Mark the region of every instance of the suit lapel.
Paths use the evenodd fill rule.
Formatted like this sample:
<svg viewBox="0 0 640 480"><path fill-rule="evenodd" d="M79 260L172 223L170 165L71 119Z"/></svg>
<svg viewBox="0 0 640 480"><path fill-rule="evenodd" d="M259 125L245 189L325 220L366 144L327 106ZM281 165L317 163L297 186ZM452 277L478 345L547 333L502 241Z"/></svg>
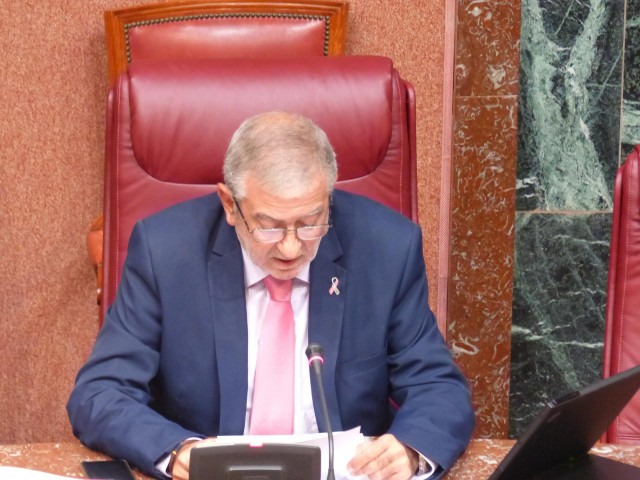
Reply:
<svg viewBox="0 0 640 480"><path fill-rule="evenodd" d="M348 288L347 271L335 261L343 254L335 232L331 230L329 234L323 239L315 260L311 263L310 272L309 329L309 343L319 343L324 349L323 383L332 429L337 431L342 430L335 380L337 360L345 306L346 290ZM311 380L314 409L320 431L327 431L316 382ZM334 277L338 279L340 294L330 294L331 281Z"/></svg>
<svg viewBox="0 0 640 480"><path fill-rule="evenodd" d="M242 434L244 429L246 410L247 382L247 350L248 336L243 264L241 250L235 231L224 222L220 227L208 263L209 284L212 303L212 313L215 349L220 391L220 434Z"/></svg>

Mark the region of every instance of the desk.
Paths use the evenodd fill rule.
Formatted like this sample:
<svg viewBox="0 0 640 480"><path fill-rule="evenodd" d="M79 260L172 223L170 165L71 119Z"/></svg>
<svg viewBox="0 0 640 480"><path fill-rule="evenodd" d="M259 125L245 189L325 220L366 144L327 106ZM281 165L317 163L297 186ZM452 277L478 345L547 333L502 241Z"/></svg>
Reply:
<svg viewBox="0 0 640 480"><path fill-rule="evenodd" d="M76 441L66 443L54 443L15 445L0 446L0 465L29 468L71 477L83 477L84 475L80 462L84 460L102 460L108 457L88 449ZM515 443L509 440L479 440L472 441L467 451L445 478L449 480L482 480L488 478L500 461ZM613 459L640 466L640 446L624 446L598 445L593 452ZM138 480L146 480L150 478L135 471Z"/></svg>

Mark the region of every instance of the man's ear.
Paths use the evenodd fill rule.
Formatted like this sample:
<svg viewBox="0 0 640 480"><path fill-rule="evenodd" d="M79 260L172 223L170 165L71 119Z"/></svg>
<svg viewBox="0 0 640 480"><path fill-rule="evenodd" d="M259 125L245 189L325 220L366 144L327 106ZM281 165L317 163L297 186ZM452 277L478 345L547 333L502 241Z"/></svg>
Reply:
<svg viewBox="0 0 640 480"><path fill-rule="evenodd" d="M226 220L230 226L236 226L236 205L230 190L226 185L222 183L217 183L217 192L222 204L225 211Z"/></svg>

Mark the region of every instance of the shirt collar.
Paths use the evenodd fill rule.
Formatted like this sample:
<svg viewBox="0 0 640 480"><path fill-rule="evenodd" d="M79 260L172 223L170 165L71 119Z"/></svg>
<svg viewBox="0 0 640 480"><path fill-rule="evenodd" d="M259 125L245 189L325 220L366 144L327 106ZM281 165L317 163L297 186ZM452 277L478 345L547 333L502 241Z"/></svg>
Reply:
<svg viewBox="0 0 640 480"><path fill-rule="evenodd" d="M251 287L260 282L269 274L255 264L243 247L241 247L243 259L244 271L245 287L247 288ZM310 264L308 262L295 278L309 284Z"/></svg>

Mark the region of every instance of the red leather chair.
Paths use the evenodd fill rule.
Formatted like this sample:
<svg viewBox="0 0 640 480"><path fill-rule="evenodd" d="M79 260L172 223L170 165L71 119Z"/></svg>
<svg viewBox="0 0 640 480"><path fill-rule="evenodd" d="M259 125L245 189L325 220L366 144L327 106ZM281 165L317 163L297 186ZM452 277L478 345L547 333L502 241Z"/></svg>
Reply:
<svg viewBox="0 0 640 480"><path fill-rule="evenodd" d="M177 202L212 192L217 182L223 181L222 164L230 136L244 119L259 112L278 110L294 111L312 118L327 134L336 151L339 167L338 188L366 195L387 205L417 221L415 126L415 99L412 86L401 79L389 59L378 57L307 57L273 59L226 59L132 63L112 86L107 118L104 213L104 285L102 310L114 300L131 230L137 220Z"/></svg>
<svg viewBox="0 0 640 480"><path fill-rule="evenodd" d="M626 161L619 169L616 177L607 297L606 323L604 357L604 378L608 377L640 364L640 144L628 157ZM640 443L640 394L638 392L609 428L604 439L611 443Z"/></svg>
<svg viewBox="0 0 640 480"><path fill-rule="evenodd" d="M226 58L239 57L276 58L281 57L342 55L345 49L348 6L345 0L289 0L285 2L273 0L249 1L219 0L191 0L134 6L104 11L110 85L131 65L141 61L169 61L190 59ZM97 304L101 305L99 323L103 316L103 244L102 215L92 223L87 240L89 255L96 272L97 282Z"/></svg>

